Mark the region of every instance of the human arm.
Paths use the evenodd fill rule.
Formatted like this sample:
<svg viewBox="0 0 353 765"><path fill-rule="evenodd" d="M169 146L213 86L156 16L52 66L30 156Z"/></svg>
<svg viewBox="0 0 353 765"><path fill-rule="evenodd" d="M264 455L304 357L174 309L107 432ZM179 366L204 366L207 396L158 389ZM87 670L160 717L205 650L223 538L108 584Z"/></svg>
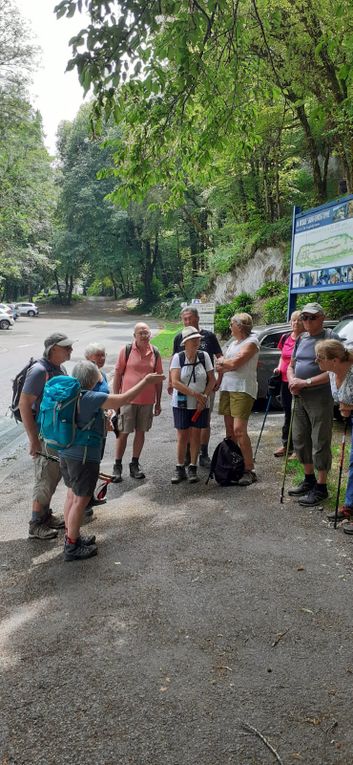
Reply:
<svg viewBox="0 0 353 765"><path fill-rule="evenodd" d="M162 393L163 383L162 381L161 383L155 386L156 393L156 397L154 409L154 415L159 416L161 412L161 397ZM163 370L162 363L160 355L158 355L155 371L159 374L163 374Z"/></svg>
<svg viewBox="0 0 353 765"><path fill-rule="evenodd" d="M163 374L155 373L149 373L133 387L129 390L123 393L115 394L115 393L108 395L101 407L103 409L111 409L109 408L117 409L124 405L129 403L146 387L152 384L161 386L165 377Z"/></svg>
<svg viewBox="0 0 353 765"><path fill-rule="evenodd" d="M329 376L328 372L321 372L317 375L307 379L303 379L295 377L295 359L293 355L287 369L287 376L289 388L290 392L294 395L298 395L304 388L320 386L329 382ZM312 382L308 382L309 379Z"/></svg>
<svg viewBox="0 0 353 765"><path fill-rule="evenodd" d="M241 367L245 363L251 359L258 351L258 344L251 342L247 343L235 357L231 358L226 358L222 356L216 360L216 367L217 371L222 373L229 371L233 371Z"/></svg>
<svg viewBox="0 0 353 765"><path fill-rule="evenodd" d="M205 407L207 402L207 399L212 392L215 388L216 383L214 371L213 369L207 372L207 382L205 390L203 395L206 396L206 400L202 401L203 402L198 401L197 405L197 409L202 411Z"/></svg>
<svg viewBox="0 0 353 765"><path fill-rule="evenodd" d="M218 370L217 371L217 379L215 378L214 392L218 391L221 385L223 374L223 373L220 369ZM215 354L216 358L216 361L222 357L222 352Z"/></svg>
<svg viewBox="0 0 353 765"><path fill-rule="evenodd" d="M207 399L207 395L204 393L199 393L191 388L182 383L180 379L180 368L174 368L170 370L172 385L176 390L187 396L193 397L201 404L206 403Z"/></svg>
<svg viewBox="0 0 353 765"><path fill-rule="evenodd" d="M29 452L31 456L35 457L37 453L41 451L38 428L34 416L32 406L37 399L37 396L22 392L19 403L19 407L23 424L29 439Z"/></svg>

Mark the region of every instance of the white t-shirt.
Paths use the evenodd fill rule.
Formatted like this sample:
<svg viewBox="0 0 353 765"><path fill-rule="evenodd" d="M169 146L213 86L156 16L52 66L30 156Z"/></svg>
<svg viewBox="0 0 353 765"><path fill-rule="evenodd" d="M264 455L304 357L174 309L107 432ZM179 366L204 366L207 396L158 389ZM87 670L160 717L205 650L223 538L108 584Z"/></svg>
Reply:
<svg viewBox="0 0 353 765"><path fill-rule="evenodd" d="M213 370L212 362L208 353L204 351L205 368L201 361L199 361L194 368L187 356L185 356L185 364L181 368L180 363L179 353L175 354L171 362L170 369L181 369L180 376L180 381L191 389L200 393L203 393L207 384L207 373ZM197 401L193 396L187 396L187 409L196 409ZM172 398L172 406L177 408L178 404L177 399L178 395L178 391L174 388ZM209 408L209 398L207 401L206 408Z"/></svg>
<svg viewBox="0 0 353 765"><path fill-rule="evenodd" d="M243 349L250 343L256 345L257 351L253 356L240 367L235 370L227 371L223 374L220 390L231 392L245 392L256 400L258 387L257 378L257 370L258 358L260 346L258 338L255 333L251 333L250 336L240 341L234 341L229 345L224 354L225 359L235 359Z"/></svg>

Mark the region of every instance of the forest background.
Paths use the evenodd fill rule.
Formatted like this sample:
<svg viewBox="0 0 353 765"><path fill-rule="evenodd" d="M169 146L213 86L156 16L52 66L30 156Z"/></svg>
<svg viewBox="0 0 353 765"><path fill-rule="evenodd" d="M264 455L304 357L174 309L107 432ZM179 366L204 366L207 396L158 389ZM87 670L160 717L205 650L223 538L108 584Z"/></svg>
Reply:
<svg viewBox="0 0 353 765"><path fill-rule="evenodd" d="M264 300L263 315L268 322L285 319L293 204L305 209L353 191L353 12L350 0L177 0L120 0L64 0L55 7L59 25L62 15L77 16L77 35L71 40L72 56L67 68L76 70L89 103L81 107L74 121L59 124L56 157L50 157L44 145L41 115L31 107L27 88L38 57L24 23L11 0L0 0L0 300L14 301L21 298L71 303L75 284L81 284L86 295L139 298L142 308L173 318L179 312L180 302L211 293L216 278L255 258L257 249L276 244L283 255L283 281L264 284L256 295L240 294L226 310L253 309L256 296ZM332 319L353 308L352 290L322 295L322 301ZM83 30L80 10L85 7L91 20ZM219 329L222 324L222 308L219 312Z"/></svg>

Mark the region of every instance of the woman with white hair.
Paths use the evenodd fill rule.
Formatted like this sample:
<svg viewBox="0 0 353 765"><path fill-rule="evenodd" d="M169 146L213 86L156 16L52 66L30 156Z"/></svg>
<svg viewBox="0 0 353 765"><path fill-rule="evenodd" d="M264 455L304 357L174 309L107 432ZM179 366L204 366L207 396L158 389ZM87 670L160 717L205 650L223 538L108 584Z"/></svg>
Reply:
<svg viewBox="0 0 353 765"><path fill-rule="evenodd" d="M331 389L334 400L338 402L340 411L343 417L351 419L353 425L353 350L345 347L339 340L333 339L327 339L317 342L315 346L316 360L322 372L328 372L330 379ZM353 521L353 428L352 430L352 442L350 456L348 478L346 489L344 504L340 508L337 516L338 520L348 520ZM353 534L353 522L344 526L344 532L348 534ZM327 515L329 520L335 520L335 513Z"/></svg>
<svg viewBox="0 0 353 765"><path fill-rule="evenodd" d="M90 343L85 350L85 358L90 361L96 364L100 373L100 377L94 389L94 390L109 393L109 387L106 374L102 369L105 363L106 357L105 345L98 343Z"/></svg>
<svg viewBox="0 0 353 765"><path fill-rule="evenodd" d="M240 447L244 460L244 473L237 485L248 486L257 480L255 472L251 442L247 430L247 425L257 394L258 385L257 380L257 365L260 345L257 336L252 330L253 325L252 318L248 313L238 313L231 318L230 325L233 338L224 355L216 360L216 368L219 374L217 385L220 389L219 413L223 415L226 429L226 436L234 441Z"/></svg>

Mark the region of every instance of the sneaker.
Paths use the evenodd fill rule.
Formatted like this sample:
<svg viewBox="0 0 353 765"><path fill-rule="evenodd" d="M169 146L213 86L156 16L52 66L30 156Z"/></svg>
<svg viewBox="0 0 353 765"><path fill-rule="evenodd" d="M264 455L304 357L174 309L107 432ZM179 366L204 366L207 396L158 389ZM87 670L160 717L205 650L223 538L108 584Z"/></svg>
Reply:
<svg viewBox="0 0 353 765"><path fill-rule="evenodd" d="M79 538L80 539L82 544L86 546L90 546L96 543L96 535L82 536L81 534Z"/></svg>
<svg viewBox="0 0 353 765"><path fill-rule="evenodd" d="M297 486L292 489L289 489L288 494L290 496L300 496L305 495L309 492L314 488L316 487L316 481L314 482L310 482L305 479Z"/></svg>
<svg viewBox="0 0 353 765"><path fill-rule="evenodd" d="M322 501L328 498L328 494L327 489L319 490L317 483L316 486L310 490L303 496L299 500L299 504L303 506L307 506L309 507L313 506L320 505Z"/></svg>
<svg viewBox="0 0 353 765"><path fill-rule="evenodd" d="M255 471L251 470L252 471L245 471L242 477L237 481L237 485L242 486L248 486L257 481L257 477Z"/></svg>
<svg viewBox="0 0 353 765"><path fill-rule="evenodd" d="M51 508L49 508L46 517L45 522L48 527L52 529L61 529L65 527L65 524L64 517L60 515L61 516L55 516Z"/></svg>
<svg viewBox="0 0 353 765"><path fill-rule="evenodd" d="M187 476L189 483L195 483L199 481L200 480L198 476L197 475L197 466L189 464L187 471Z"/></svg>
<svg viewBox="0 0 353 765"><path fill-rule="evenodd" d="M105 498L101 499L95 498L97 497L92 497L87 506L86 507L86 511L87 509L91 509L94 507L99 507L102 505L106 504L107 500Z"/></svg>
<svg viewBox="0 0 353 765"><path fill-rule="evenodd" d="M65 539L64 548L64 561L83 560L91 557L97 555L97 546L94 544L89 546L85 545L80 537L76 540L76 543L72 544L68 543Z"/></svg>
<svg viewBox="0 0 353 765"><path fill-rule="evenodd" d="M114 477L113 481L114 483L118 483L122 481L122 464L120 463L121 464L114 463L112 472Z"/></svg>
<svg viewBox="0 0 353 765"><path fill-rule="evenodd" d="M208 468L209 469L211 464L211 460L208 454L200 454L199 459L199 465L202 467Z"/></svg>
<svg viewBox="0 0 353 765"><path fill-rule="evenodd" d="M171 480L172 485L173 484L178 484L183 481L187 479L186 471L185 466L176 465L175 473Z"/></svg>
<svg viewBox="0 0 353 765"><path fill-rule="evenodd" d="M286 455L286 448L287 447L283 446L279 448L274 452L274 456L277 457L281 457Z"/></svg>
<svg viewBox="0 0 353 765"><path fill-rule="evenodd" d="M344 533L349 535L353 535L353 523L349 523L349 524L344 525L343 529Z"/></svg>
<svg viewBox="0 0 353 765"><path fill-rule="evenodd" d="M348 505L343 505L338 509L337 516L337 521L348 520L352 518L353 518L353 507L347 506ZM337 513L334 512L327 514L327 519L330 521L335 521L336 519L336 514Z"/></svg>
<svg viewBox="0 0 353 765"><path fill-rule="evenodd" d="M130 476L136 479L143 479L145 478L145 474L143 472L140 468L140 466L138 462L130 462L129 465L130 472Z"/></svg>
<svg viewBox="0 0 353 765"><path fill-rule="evenodd" d="M86 518L92 518L93 514L93 509L90 505L86 506L84 513Z"/></svg>
<svg viewBox="0 0 353 765"><path fill-rule="evenodd" d="M29 529L28 538L35 538L45 540L55 539L58 535L58 529L50 528L45 521L40 522L31 520L29 523Z"/></svg>

